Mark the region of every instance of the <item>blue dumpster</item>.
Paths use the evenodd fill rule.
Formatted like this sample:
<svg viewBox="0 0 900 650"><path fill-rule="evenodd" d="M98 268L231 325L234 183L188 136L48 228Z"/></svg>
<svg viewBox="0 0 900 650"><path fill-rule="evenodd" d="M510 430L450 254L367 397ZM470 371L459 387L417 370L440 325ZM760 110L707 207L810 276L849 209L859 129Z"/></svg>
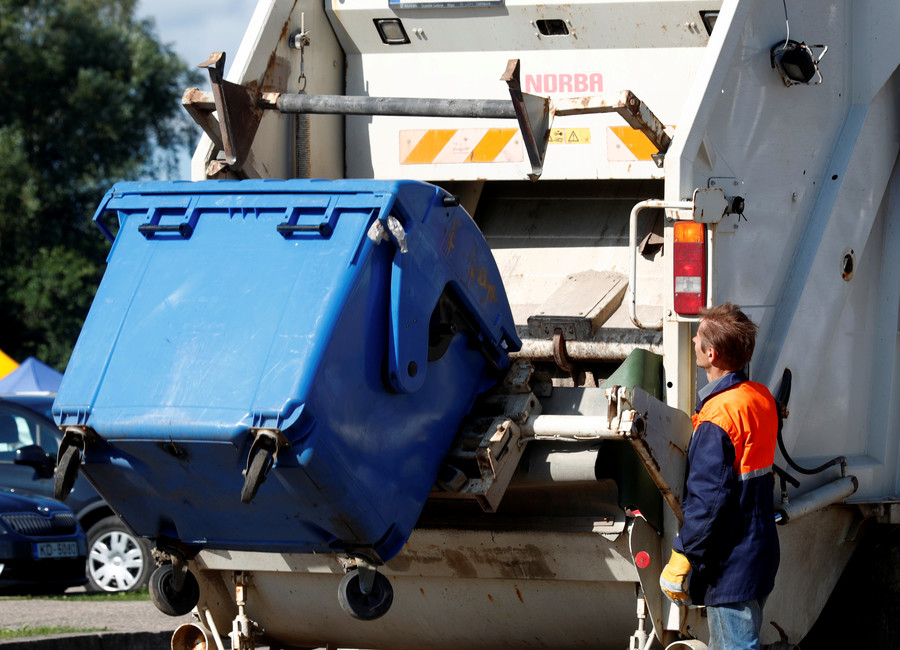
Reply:
<svg viewBox="0 0 900 650"><path fill-rule="evenodd" d="M109 214L118 216L118 226L104 275L53 405L57 423L82 446L81 470L138 534L198 549L202 547L283 552L343 552L386 562L402 547L411 532L458 427L478 393L492 387L520 345L496 264L475 223L444 190L419 182L287 180L120 183L107 193L93 218L111 239Z"/></svg>

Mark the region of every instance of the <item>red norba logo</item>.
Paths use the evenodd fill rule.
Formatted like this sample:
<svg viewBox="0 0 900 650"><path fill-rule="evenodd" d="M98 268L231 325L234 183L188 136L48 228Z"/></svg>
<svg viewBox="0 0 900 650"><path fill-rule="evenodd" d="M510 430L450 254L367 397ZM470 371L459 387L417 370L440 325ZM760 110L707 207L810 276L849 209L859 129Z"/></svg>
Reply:
<svg viewBox="0 0 900 650"><path fill-rule="evenodd" d="M525 92L538 94L543 93L567 93L571 92L584 93L601 93L603 89L602 75L598 73L577 73L573 74L565 73L547 73L545 74L525 74Z"/></svg>

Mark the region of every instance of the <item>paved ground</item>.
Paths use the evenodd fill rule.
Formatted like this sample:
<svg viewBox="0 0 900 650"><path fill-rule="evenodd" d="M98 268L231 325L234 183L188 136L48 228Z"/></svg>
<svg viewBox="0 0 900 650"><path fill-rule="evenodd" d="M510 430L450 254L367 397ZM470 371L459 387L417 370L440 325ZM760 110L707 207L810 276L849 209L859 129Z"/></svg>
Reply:
<svg viewBox="0 0 900 650"><path fill-rule="evenodd" d="M173 632L181 623L190 621L190 615L179 617L169 617L158 611L150 601L118 602L50 600L37 599L31 600L14 600L2 599L0 603L0 628L20 628L26 625L33 627L46 626L68 626L80 628L104 628L111 632Z"/></svg>
<svg viewBox="0 0 900 650"><path fill-rule="evenodd" d="M47 626L65 626L83 629L106 628L101 632L61 635L50 637L25 637L0 641L0 650L169 650L172 634L180 624L193 620L190 614L180 617L170 617L159 612L150 600L125 602L25 599L2 597L0 601L0 629ZM224 639L224 647L229 648L230 640ZM259 650L267 650L266 646L258 646Z"/></svg>
<svg viewBox="0 0 900 650"><path fill-rule="evenodd" d="M169 617L158 611L150 601L115 602L2 598L0 602L0 628L14 628L48 626L65 626L83 629L100 628L103 632L49 637L27 637L0 641L0 647L4 650L53 650L60 648L73 650L167 650L172 632L182 623L190 620L190 615L179 617Z"/></svg>

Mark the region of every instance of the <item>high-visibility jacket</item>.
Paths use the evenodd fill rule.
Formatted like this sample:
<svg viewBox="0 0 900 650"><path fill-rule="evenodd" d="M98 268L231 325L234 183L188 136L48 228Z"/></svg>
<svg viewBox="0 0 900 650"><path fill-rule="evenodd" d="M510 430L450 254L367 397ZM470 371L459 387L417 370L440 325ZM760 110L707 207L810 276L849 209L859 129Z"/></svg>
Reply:
<svg viewBox="0 0 900 650"><path fill-rule="evenodd" d="M693 416L694 432L689 446L684 498L684 522L673 547L688 558L692 567L688 592L695 604L719 605L763 598L772 591L779 561L779 546L774 516L774 485L773 466L779 420L777 408L773 397L765 386L748 380L742 372L733 372L723 377L712 393L699 404L697 414Z"/></svg>

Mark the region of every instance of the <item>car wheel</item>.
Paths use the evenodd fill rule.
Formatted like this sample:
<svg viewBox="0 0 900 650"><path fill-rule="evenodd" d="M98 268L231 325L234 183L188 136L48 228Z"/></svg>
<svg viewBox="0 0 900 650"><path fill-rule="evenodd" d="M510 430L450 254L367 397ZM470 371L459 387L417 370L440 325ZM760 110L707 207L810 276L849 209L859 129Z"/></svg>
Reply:
<svg viewBox="0 0 900 650"><path fill-rule="evenodd" d="M92 591L111 592L135 591L146 587L154 565L149 543L131 532L117 516L109 516L97 522L88 532L88 541L87 576L89 580L88 588Z"/></svg>

